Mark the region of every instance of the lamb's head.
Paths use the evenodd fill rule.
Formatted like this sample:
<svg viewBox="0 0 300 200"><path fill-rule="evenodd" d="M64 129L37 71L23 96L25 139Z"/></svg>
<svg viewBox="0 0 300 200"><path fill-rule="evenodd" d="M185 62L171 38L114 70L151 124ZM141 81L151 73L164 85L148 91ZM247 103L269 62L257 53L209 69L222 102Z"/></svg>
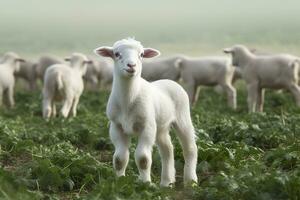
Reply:
<svg viewBox="0 0 300 200"><path fill-rule="evenodd" d="M9 52L5 53L2 59L2 63L8 63L12 64L13 70L17 72L20 70L20 62L25 62L25 60L21 58L20 57L20 56L13 52Z"/></svg>
<svg viewBox="0 0 300 200"><path fill-rule="evenodd" d="M128 77L128 78L141 75L142 67L142 58L151 58L160 55L160 51L150 48L144 48L139 41L129 38L130 39L125 39L118 41L111 47L106 46L97 48L94 52L98 55L106 57L109 57L113 59L115 63L115 67L114 72L115 70L116 75L124 77Z"/></svg>
<svg viewBox="0 0 300 200"><path fill-rule="evenodd" d="M70 66L75 69L78 69L83 76L86 73L87 69L87 65L92 63L93 62L89 59L84 54L78 53L74 53L69 57L65 58L65 61L69 61L70 62Z"/></svg>
<svg viewBox="0 0 300 200"><path fill-rule="evenodd" d="M243 62L247 56L252 55L251 51L245 46L243 45L233 45L235 46L228 48L226 48L222 51L227 54L231 54L232 58L232 65L234 66L241 67L241 62Z"/></svg>

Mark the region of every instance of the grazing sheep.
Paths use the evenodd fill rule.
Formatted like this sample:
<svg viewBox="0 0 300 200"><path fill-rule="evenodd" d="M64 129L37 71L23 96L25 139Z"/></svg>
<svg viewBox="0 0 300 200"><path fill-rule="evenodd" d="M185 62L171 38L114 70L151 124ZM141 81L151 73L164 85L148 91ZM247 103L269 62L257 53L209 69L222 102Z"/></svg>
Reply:
<svg viewBox="0 0 300 200"><path fill-rule="evenodd" d="M106 60L102 60L90 58L89 59L93 62L87 66L87 71L84 77L85 80L90 84L92 89L97 89L98 85L103 88L108 88L112 84L113 74L113 64Z"/></svg>
<svg viewBox="0 0 300 200"><path fill-rule="evenodd" d="M51 55L44 55L39 58L36 68L36 78L41 80L42 82L44 78L44 75L48 67L55 64L61 64L65 62L61 59L55 56Z"/></svg>
<svg viewBox="0 0 300 200"><path fill-rule="evenodd" d="M143 64L142 77L148 81L154 81L162 79L169 79L174 81L178 81L180 77L180 73L179 66L180 57L178 56L173 56L173 57L158 59L153 60L149 61L143 61Z"/></svg>
<svg viewBox="0 0 300 200"><path fill-rule="evenodd" d="M241 45L236 45L232 47L224 49L224 52L232 55L232 61L233 65L241 68L244 80L246 81L248 93L248 100L247 98L249 112L253 112L257 111L262 112L263 110L264 94L264 88L277 89L286 89L290 91L294 96L296 100L298 106L300 106L300 90L297 84L298 82L298 64L299 60L297 57L285 54L275 55L261 55L263 56L256 55L249 51L245 46Z"/></svg>
<svg viewBox="0 0 300 200"><path fill-rule="evenodd" d="M36 89L37 88L36 81L36 68L37 64L35 62L29 61L24 62L20 63L20 70L17 72L15 74L17 78L21 78L27 81L29 85L29 89L32 91Z"/></svg>
<svg viewBox="0 0 300 200"><path fill-rule="evenodd" d="M161 186L168 186L175 181L175 174L173 148L169 132L172 123L177 130L177 134L183 148L183 154L185 159L184 174L184 179L185 183L192 181L197 182L196 168L197 160L197 147L195 141L195 132L191 120L188 96L182 87L174 81L168 80L161 80L150 83L141 77L142 67L142 58L151 58L160 54L157 50L150 48L143 48L140 42L133 39L124 39L116 42L112 47L100 47L95 50L96 54L113 59L115 63L114 70L114 78L111 92L107 106L107 115L110 121L110 137L115 147L115 152L113 158L113 165L116 172L117 176L124 176L126 167L129 159L130 136L138 136L138 142L135 154L135 160L140 174L139 178L144 182L150 182L151 180L152 149L154 144L158 146L162 162Z"/></svg>
<svg viewBox="0 0 300 200"><path fill-rule="evenodd" d="M236 89L232 85L232 81L234 73L234 68L231 64L230 59L223 57L213 57L191 58L183 57L179 63L181 72L181 77L186 89L189 96L190 104L195 104L198 98L198 89L200 85L210 86L214 86L218 85L222 87L222 88L227 94L228 101L228 105L234 109L236 109Z"/></svg>
<svg viewBox="0 0 300 200"><path fill-rule="evenodd" d="M51 66L46 70L44 79L43 98L43 117L47 119L51 117L56 115L55 101L64 101L62 106L61 113L64 118L68 117L71 107L73 117L77 116L76 115L77 109L77 105L84 88L83 79L83 75L85 74L87 65L90 62L85 55L78 53L73 53L71 57L66 59L66 61L70 61L70 65L64 64L55 64Z"/></svg>
<svg viewBox="0 0 300 200"><path fill-rule="evenodd" d="M15 103L13 95L14 95L14 88L15 82L14 73L20 70L20 62L25 62L25 60L21 59L17 54L12 52L9 52L5 54L4 55L1 60L0 67L1 71L0 76L0 105L2 105L3 99L3 94L4 96L6 101L5 102L9 107L13 107Z"/></svg>

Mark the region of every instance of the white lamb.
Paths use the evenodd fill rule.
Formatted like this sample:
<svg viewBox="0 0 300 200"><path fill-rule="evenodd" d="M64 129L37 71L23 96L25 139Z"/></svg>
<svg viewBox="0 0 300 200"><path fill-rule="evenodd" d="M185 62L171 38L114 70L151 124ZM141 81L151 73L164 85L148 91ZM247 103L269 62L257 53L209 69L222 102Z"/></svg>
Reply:
<svg viewBox="0 0 300 200"><path fill-rule="evenodd" d="M257 111L262 112L263 110L264 94L264 88L277 89L287 89L292 93L296 100L297 105L300 106L300 89L298 85L298 76L299 66L298 64L299 60L297 57L285 54L277 55L256 55L250 51L245 46L241 45L236 45L232 47L224 49L224 52L232 55L232 64L235 66L240 67L242 71L243 79L246 81L248 93L248 97L247 99L249 112L253 112Z"/></svg>
<svg viewBox="0 0 300 200"><path fill-rule="evenodd" d="M36 70L36 78L41 80L42 82L44 78L44 75L48 67L53 65L56 64L63 64L64 62L63 60L56 56L52 55L42 55L39 59L37 63Z"/></svg>
<svg viewBox="0 0 300 200"><path fill-rule="evenodd" d="M113 78L113 64L107 60L88 58L93 62L87 66L87 71L84 77L84 78L91 87L91 89L97 89L98 87L99 86L103 88L108 88L111 86Z"/></svg>
<svg viewBox="0 0 300 200"><path fill-rule="evenodd" d="M154 59L150 61L143 61L143 64L142 77L148 81L154 81L162 79L169 79L174 81L178 81L180 77L180 73L179 66L180 56L174 56L165 58L158 59Z"/></svg>
<svg viewBox="0 0 300 200"><path fill-rule="evenodd" d="M68 117L71 107L73 117L77 116L76 115L78 102L84 88L83 79L83 75L85 74L87 65L90 62L85 55L78 53L73 53L71 57L66 59L71 64L56 64L51 66L46 70L44 79L43 98L43 117L47 119L51 117L56 115L56 110L55 101L64 101L61 111L61 115L65 118Z"/></svg>
<svg viewBox="0 0 300 200"><path fill-rule="evenodd" d="M157 50L150 48L143 48L140 42L133 39L124 39L116 42L112 47L100 47L95 50L96 54L106 57L110 57L115 61L114 72L114 77L112 89L107 106L107 115L110 121L110 137L115 147L115 152L113 158L113 165L116 172L117 176L124 176L129 157L130 136L138 136L138 141L137 148L135 152L135 159L140 174L139 179L145 182L151 182L151 178L150 174L152 161L152 150L154 143L158 146L162 161L161 186L168 186L175 181L175 174L173 148L169 132L172 123L177 130L177 135L183 147L183 154L185 159L184 174L184 179L185 183L193 181L197 182L196 168L197 160L197 147L195 143L195 132L191 121L189 103L187 94L181 86L175 82L170 80L160 80L151 83L141 78L142 66L142 59L154 57L160 54Z"/></svg>
<svg viewBox="0 0 300 200"><path fill-rule="evenodd" d="M0 105L2 105L3 99L3 94L5 97L5 102L9 107L13 107L15 105L14 96L14 90L15 80L14 73L20 70L20 62L25 62L25 60L21 59L17 54L12 52L8 52L2 57L0 65L0 72L1 70L0 77Z"/></svg>
<svg viewBox="0 0 300 200"><path fill-rule="evenodd" d="M199 86L203 85L206 86L215 86L220 85L227 94L228 101L228 105L234 109L236 109L236 89L232 86L232 82L235 69L231 64L230 58L222 57L210 57L194 58L182 57L180 63L179 62L181 73L181 77L190 99L190 105L195 104L198 98Z"/></svg>
<svg viewBox="0 0 300 200"><path fill-rule="evenodd" d="M33 90L37 89L36 78L36 69L37 63L30 61L27 60L26 62L22 62L20 65L20 70L17 72L15 74L17 78L21 78L28 82L29 86L29 90L33 91Z"/></svg>

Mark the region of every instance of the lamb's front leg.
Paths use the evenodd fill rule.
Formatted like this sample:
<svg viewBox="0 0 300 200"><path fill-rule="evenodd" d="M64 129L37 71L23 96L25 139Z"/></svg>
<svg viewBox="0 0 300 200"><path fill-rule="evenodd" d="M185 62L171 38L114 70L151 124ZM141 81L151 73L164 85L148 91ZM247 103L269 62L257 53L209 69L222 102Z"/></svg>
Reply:
<svg viewBox="0 0 300 200"><path fill-rule="evenodd" d="M115 148L115 152L113 158L113 166L116 172L116 175L119 176L125 176L125 172L129 159L129 152L130 138L123 132L122 127L119 126L113 122L111 122L109 131L110 135L110 138Z"/></svg>
<svg viewBox="0 0 300 200"><path fill-rule="evenodd" d="M247 99L248 105L248 109L249 113L254 112L255 112L257 101L258 93L257 95L258 91L258 84L256 83L251 83L247 85L248 95Z"/></svg>
<svg viewBox="0 0 300 200"><path fill-rule="evenodd" d="M145 127L143 132L141 134L138 139L138 144L135 153L135 161L139 171L139 179L143 182L151 182L151 174L152 156L152 152L153 146L155 143L156 128L153 126L149 127Z"/></svg>

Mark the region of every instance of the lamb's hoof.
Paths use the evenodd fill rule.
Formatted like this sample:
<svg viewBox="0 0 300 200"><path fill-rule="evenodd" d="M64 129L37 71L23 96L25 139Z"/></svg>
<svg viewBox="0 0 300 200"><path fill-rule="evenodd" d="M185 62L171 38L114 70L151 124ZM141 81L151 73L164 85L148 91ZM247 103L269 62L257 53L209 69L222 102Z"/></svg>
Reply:
<svg viewBox="0 0 300 200"><path fill-rule="evenodd" d="M160 187L163 188L169 188L170 189L175 188L175 183L174 182L172 183L160 183Z"/></svg>

